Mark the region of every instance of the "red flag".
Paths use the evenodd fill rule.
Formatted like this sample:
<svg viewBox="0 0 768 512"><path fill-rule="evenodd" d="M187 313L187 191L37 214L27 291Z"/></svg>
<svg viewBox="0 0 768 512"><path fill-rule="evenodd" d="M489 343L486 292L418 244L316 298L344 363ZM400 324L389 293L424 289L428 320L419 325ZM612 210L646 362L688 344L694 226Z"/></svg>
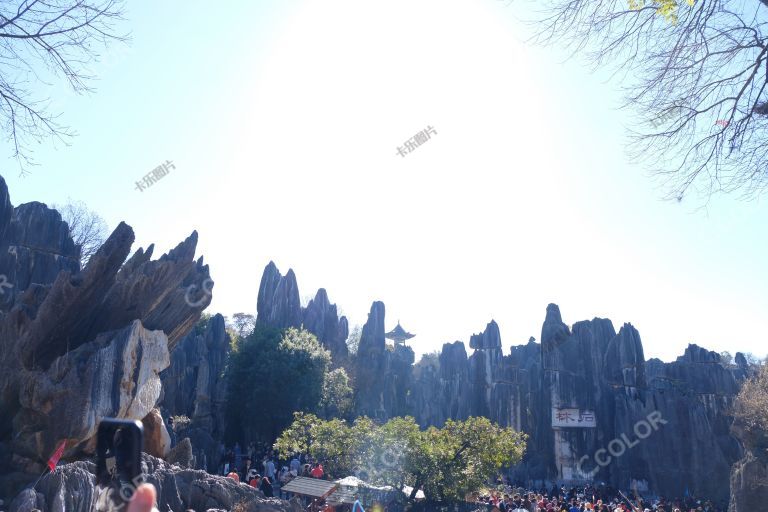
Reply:
<svg viewBox="0 0 768 512"><path fill-rule="evenodd" d="M66 443L66 440L62 440L59 444L57 448L51 457L48 461L47 465L50 471L53 471L62 455L64 451Z"/></svg>

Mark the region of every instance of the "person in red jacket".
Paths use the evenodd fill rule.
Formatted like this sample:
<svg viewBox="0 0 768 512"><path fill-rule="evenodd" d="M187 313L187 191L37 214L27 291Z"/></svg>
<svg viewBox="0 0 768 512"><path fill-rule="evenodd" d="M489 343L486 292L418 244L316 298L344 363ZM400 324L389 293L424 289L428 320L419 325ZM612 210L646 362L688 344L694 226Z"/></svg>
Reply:
<svg viewBox="0 0 768 512"><path fill-rule="evenodd" d="M324 473L323 466L319 463L317 463L313 468L310 473L311 476L319 479L323 477Z"/></svg>

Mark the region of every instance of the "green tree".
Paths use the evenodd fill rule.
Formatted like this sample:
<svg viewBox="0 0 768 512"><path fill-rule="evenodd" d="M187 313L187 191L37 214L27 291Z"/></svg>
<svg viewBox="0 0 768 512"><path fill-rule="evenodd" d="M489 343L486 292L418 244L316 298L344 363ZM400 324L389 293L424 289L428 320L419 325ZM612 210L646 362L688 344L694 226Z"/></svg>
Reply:
<svg viewBox="0 0 768 512"><path fill-rule="evenodd" d="M330 364L330 353L323 349L316 337L307 331L291 328L282 331L260 327L239 342L237 350L232 353L227 369L227 393L226 408L228 420L227 440L231 442L256 440L273 441L281 431L291 423L293 411L316 411L321 399L324 380Z"/></svg>
<svg viewBox="0 0 768 512"><path fill-rule="evenodd" d="M350 384L349 378L344 368L337 368L326 374L323 386L323 390L320 405L323 414L326 419L337 417L345 419L352 409L353 399L353 390Z"/></svg>
<svg viewBox="0 0 768 512"><path fill-rule="evenodd" d="M205 332L209 324L212 317L211 313L202 312L198 321L195 325L192 331L195 336L202 336Z"/></svg>
<svg viewBox="0 0 768 512"><path fill-rule="evenodd" d="M355 325L348 336L346 343L348 347L349 353L352 355L356 355L361 337L362 329L360 325Z"/></svg>
<svg viewBox="0 0 768 512"><path fill-rule="evenodd" d="M526 435L494 424L486 418L474 417L464 421L448 421L443 428L432 427L422 432L412 417L393 418L381 426L366 417L360 417L351 425L339 419L323 420L313 415L296 414L294 422L277 440L274 447L286 454L309 453L323 462L328 473L333 479L358 472L370 483L388 485L398 488L408 485L414 488L410 498L414 498L418 490L423 490L428 500L446 502L463 500L467 494L480 489L488 478L496 475L502 467L514 465L521 460L526 444Z"/></svg>
<svg viewBox="0 0 768 512"><path fill-rule="evenodd" d="M239 312L232 315L232 327L238 335L239 338L245 338L252 332L255 326L255 316L247 313Z"/></svg>

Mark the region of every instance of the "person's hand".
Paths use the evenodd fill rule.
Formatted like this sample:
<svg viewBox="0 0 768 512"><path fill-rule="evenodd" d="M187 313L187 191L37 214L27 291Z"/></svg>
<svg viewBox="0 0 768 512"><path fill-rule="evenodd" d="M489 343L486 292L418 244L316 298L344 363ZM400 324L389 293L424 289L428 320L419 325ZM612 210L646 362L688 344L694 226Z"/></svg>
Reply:
<svg viewBox="0 0 768 512"><path fill-rule="evenodd" d="M155 505L157 494L155 487L149 483L143 483L138 486L128 505L127 512L158 512L157 508L155 508Z"/></svg>

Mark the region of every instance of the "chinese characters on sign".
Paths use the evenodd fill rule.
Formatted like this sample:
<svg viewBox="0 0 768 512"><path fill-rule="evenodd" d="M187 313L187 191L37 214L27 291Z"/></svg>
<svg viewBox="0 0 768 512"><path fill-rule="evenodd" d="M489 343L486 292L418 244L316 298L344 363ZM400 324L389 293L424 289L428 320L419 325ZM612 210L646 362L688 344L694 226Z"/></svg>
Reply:
<svg viewBox="0 0 768 512"><path fill-rule="evenodd" d="M596 420L594 411L571 408L552 408L552 427L569 427L592 428L596 427Z"/></svg>
<svg viewBox="0 0 768 512"><path fill-rule="evenodd" d="M404 143L404 147L397 147L397 152L401 157L405 157L407 153L414 151L417 147L430 140L431 136L430 134L437 134L434 128L429 125L426 129L419 132Z"/></svg>
<svg viewBox="0 0 768 512"><path fill-rule="evenodd" d="M136 181L136 189L142 192L146 188L150 186L169 173L169 168L175 169L175 167L171 161L166 161L165 163L157 167L152 171L143 177L141 181Z"/></svg>

